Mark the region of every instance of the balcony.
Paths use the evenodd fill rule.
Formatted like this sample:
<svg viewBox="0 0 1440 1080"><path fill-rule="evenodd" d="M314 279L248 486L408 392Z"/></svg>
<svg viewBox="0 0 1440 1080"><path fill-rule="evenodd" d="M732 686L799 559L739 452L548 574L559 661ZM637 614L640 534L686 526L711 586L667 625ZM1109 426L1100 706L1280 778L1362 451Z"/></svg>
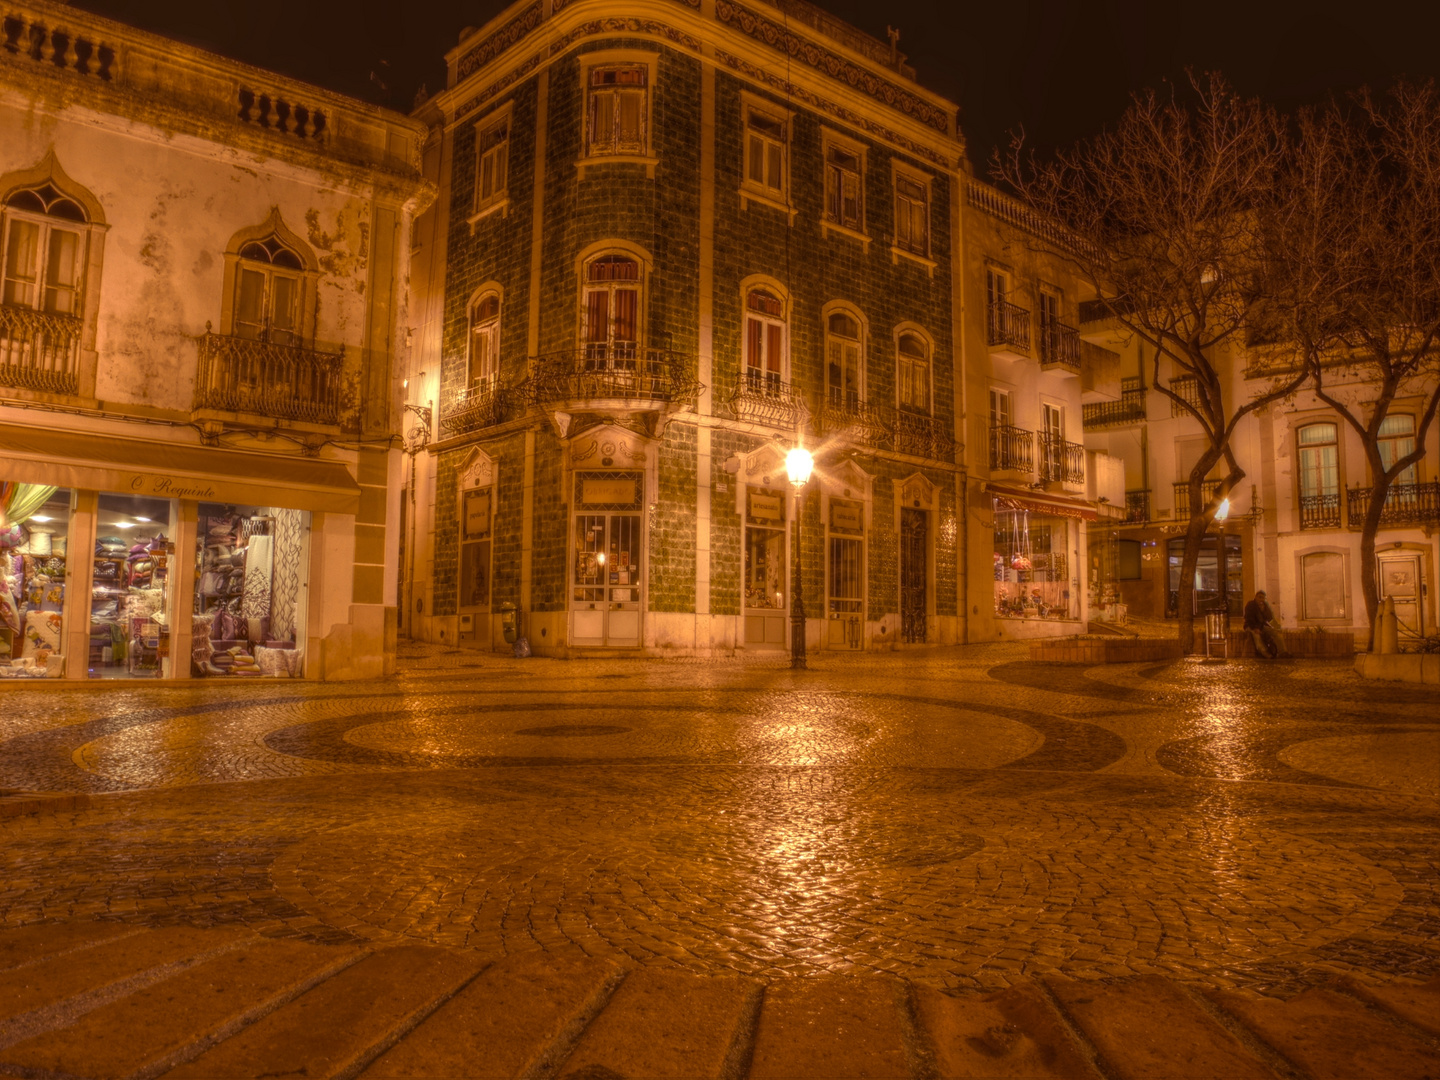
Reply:
<svg viewBox="0 0 1440 1080"><path fill-rule="evenodd" d="M891 429L880 409L860 399L857 395L832 391L823 402L817 420L818 433L821 437L838 435L878 448L888 448L892 435Z"/></svg>
<svg viewBox="0 0 1440 1080"><path fill-rule="evenodd" d="M1034 473L1034 435L1032 431L1007 425L994 425L990 430L989 468L993 471L1007 470L1029 474Z"/></svg>
<svg viewBox="0 0 1440 1080"><path fill-rule="evenodd" d="M510 416L515 398L514 391L501 386L496 378L477 379L457 392L441 419L441 427L445 437L457 437L503 423Z"/></svg>
<svg viewBox="0 0 1440 1080"><path fill-rule="evenodd" d="M1191 516L1188 481L1173 484L1174 498L1174 515L1176 521L1188 521ZM1202 482L1201 493L1203 505L1208 506L1219 491L1222 482L1218 480L1207 480Z"/></svg>
<svg viewBox="0 0 1440 1080"><path fill-rule="evenodd" d="M791 385L757 370L746 370L739 375L729 401L732 411L738 420L791 431L800 426L808 412L801 392Z"/></svg>
<svg viewBox="0 0 1440 1080"><path fill-rule="evenodd" d="M949 425L931 416L898 409L894 413L892 425L893 437L893 448L895 452L938 461L953 462L956 446Z"/></svg>
<svg viewBox="0 0 1440 1080"><path fill-rule="evenodd" d="M1041 453L1040 480L1069 484L1085 484L1085 451L1083 445L1069 442L1058 436L1043 432L1040 437Z"/></svg>
<svg viewBox="0 0 1440 1080"><path fill-rule="evenodd" d="M1124 522L1128 524L1141 524L1148 523L1151 519L1151 493L1149 489L1128 491L1125 494L1125 513Z"/></svg>
<svg viewBox="0 0 1440 1080"><path fill-rule="evenodd" d="M1440 524L1440 481L1427 483L1407 484L1394 484L1389 488L1379 522L1381 526L1432 525ZM1368 511L1372 492L1369 487L1347 489L1349 521L1352 528L1360 527Z"/></svg>
<svg viewBox="0 0 1440 1080"><path fill-rule="evenodd" d="M1006 301L990 301L987 312L987 341L991 355L1002 359L1017 360L1028 358L1030 354L1030 311Z"/></svg>
<svg viewBox="0 0 1440 1080"><path fill-rule="evenodd" d="M82 321L78 317L41 311L26 307L5 305L0 307L0 385L53 394L77 394L77 375Z"/></svg>
<svg viewBox="0 0 1440 1080"><path fill-rule="evenodd" d="M1041 322L1038 338L1039 352L1042 370L1056 370L1079 376L1081 370L1081 341L1077 330L1057 320L1045 320Z"/></svg>
<svg viewBox="0 0 1440 1080"><path fill-rule="evenodd" d="M1341 515L1340 496L1338 492L1333 494L1326 494L1307 496L1301 496L1299 501L1300 525L1301 529L1316 529L1339 528L1341 524Z"/></svg>
<svg viewBox="0 0 1440 1080"><path fill-rule="evenodd" d="M1083 428L1088 431L1143 422L1146 418L1146 391L1138 377L1129 377L1122 380L1121 398L1117 401L1112 401L1084 404L1082 408Z"/></svg>
<svg viewBox="0 0 1440 1080"><path fill-rule="evenodd" d="M200 340L194 407L198 411L212 410L261 416L274 420L328 426L339 425L339 400L342 353L327 353L300 347L207 332Z"/></svg>
<svg viewBox="0 0 1440 1080"><path fill-rule="evenodd" d="M691 400L700 388L688 357L662 350L633 348L608 350L604 347L531 358L531 374L526 383L526 393L532 402L551 408L564 407L626 411L659 411Z"/></svg>
<svg viewBox="0 0 1440 1080"><path fill-rule="evenodd" d="M1198 381L1195 376L1180 376L1170 380L1170 390L1185 401L1197 408L1201 408L1202 402ZM1171 413L1172 417L1192 415L1180 403L1171 400Z"/></svg>

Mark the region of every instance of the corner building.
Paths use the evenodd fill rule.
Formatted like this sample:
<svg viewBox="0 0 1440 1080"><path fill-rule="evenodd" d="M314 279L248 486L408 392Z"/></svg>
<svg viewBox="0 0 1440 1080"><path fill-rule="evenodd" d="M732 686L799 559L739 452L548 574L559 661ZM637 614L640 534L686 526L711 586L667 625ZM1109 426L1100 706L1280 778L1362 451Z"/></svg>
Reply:
<svg viewBox="0 0 1440 1080"><path fill-rule="evenodd" d="M809 648L849 650L965 640L959 507L964 491L957 348L962 310L958 266L964 147L954 105L920 87L899 53L807 4L712 0L521 0L450 52L448 86L416 114L432 126L424 163L441 196L417 224L411 276L419 333L406 386L411 458L403 507L409 519L401 558L403 633L425 640L503 649L502 614L512 604L533 650L548 654L788 649L797 505L785 477L784 454L802 436L817 465L799 515Z"/></svg>

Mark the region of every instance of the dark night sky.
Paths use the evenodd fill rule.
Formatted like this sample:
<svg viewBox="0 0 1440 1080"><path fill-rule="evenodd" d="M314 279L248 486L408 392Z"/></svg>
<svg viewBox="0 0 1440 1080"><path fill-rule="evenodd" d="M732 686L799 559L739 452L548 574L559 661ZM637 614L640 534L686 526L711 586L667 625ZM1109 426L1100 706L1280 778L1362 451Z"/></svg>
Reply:
<svg viewBox="0 0 1440 1080"><path fill-rule="evenodd" d="M1411 5L1372 0L1349 5L1231 0L1152 3L1141 0L985 0L822 0L825 8L885 41L887 23L902 29L901 47L918 69L922 83L960 103L962 124L978 167L1018 125L1042 148L1072 142L1119 115L1131 90L1182 77L1186 66L1224 71L1243 92L1259 95L1287 109L1335 90L1386 85L1397 76L1440 76L1440 4L1427 0ZM75 5L243 60L408 112L416 87L426 82L432 91L444 84L442 57L465 25L480 25L506 7L503 0L79 0Z"/></svg>

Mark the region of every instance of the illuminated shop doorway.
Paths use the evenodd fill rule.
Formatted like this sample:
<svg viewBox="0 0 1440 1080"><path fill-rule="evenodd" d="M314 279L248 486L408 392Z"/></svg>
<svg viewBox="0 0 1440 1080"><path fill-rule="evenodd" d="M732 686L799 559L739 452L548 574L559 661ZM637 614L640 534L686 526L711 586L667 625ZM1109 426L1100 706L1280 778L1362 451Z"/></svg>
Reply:
<svg viewBox="0 0 1440 1080"><path fill-rule="evenodd" d="M579 647L638 647L641 642L645 563L643 513L644 476L640 473L584 473L577 473L571 549L571 645Z"/></svg>
<svg viewBox="0 0 1440 1080"><path fill-rule="evenodd" d="M746 490L745 539L743 575L744 641L747 648L783 649L787 647L787 624L789 607L788 568L786 533L788 492L751 485Z"/></svg>
<svg viewBox="0 0 1440 1080"><path fill-rule="evenodd" d="M1232 534L1224 536L1224 566L1222 571L1220 537L1206 535L1202 540L1195 571L1194 605L1195 613L1215 610L1223 604L1234 618L1242 615L1245 601L1243 579L1243 554L1241 538ZM1168 584L1166 616L1172 618L1178 615L1179 584L1185 543L1184 538L1174 538L1168 542Z"/></svg>

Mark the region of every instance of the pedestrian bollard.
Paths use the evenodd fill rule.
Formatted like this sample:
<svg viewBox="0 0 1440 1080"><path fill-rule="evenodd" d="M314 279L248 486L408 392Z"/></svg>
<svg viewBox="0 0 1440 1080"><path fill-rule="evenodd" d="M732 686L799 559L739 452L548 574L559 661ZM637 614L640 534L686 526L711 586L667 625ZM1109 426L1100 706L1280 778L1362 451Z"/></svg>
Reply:
<svg viewBox="0 0 1440 1080"><path fill-rule="evenodd" d="M1386 596L1376 619L1375 652L1382 654L1394 654L1399 652L1398 635L1398 624L1393 597Z"/></svg>

